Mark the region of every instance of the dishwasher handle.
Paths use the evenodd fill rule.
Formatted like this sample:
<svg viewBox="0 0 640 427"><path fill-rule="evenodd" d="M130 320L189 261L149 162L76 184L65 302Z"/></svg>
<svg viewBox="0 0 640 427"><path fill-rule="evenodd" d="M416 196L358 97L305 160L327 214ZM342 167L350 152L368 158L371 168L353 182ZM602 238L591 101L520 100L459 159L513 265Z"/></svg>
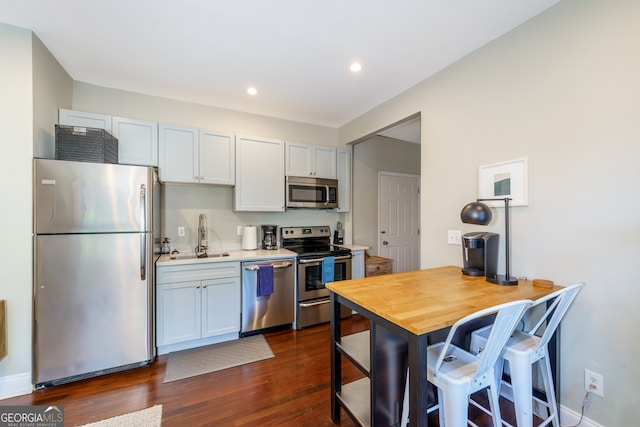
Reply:
<svg viewBox="0 0 640 427"><path fill-rule="evenodd" d="M278 264L271 265L274 269L287 268L291 267L293 264L289 262L286 263ZM259 270L260 266L261 265L255 264L251 265L248 265L243 268L247 271L255 271Z"/></svg>

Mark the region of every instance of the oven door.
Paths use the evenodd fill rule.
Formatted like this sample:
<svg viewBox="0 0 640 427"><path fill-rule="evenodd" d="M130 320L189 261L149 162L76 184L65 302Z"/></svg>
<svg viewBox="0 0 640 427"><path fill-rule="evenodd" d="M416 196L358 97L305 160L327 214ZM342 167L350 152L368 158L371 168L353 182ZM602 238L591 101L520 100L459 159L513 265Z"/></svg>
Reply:
<svg viewBox="0 0 640 427"><path fill-rule="evenodd" d="M329 296L329 291L322 282L322 258L315 258L311 259L298 259L298 301L302 301ZM351 279L351 254L344 256L335 257L334 268L334 281L347 280Z"/></svg>

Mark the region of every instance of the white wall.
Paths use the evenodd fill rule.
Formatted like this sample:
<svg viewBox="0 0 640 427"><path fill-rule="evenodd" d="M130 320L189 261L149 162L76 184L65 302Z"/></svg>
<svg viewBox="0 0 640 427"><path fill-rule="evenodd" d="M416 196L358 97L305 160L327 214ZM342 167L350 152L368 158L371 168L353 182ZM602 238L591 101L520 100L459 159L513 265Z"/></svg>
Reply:
<svg viewBox="0 0 640 427"><path fill-rule="evenodd" d="M633 269L640 253L637 244L640 238L640 200L638 196L640 145L640 2L628 0L565 0L522 26L340 129L341 144L352 141L420 110L422 121L422 266L461 265L459 247L445 244L446 229L461 229L464 233L478 228L460 224L459 213L464 204L477 197L478 166L525 157L529 159L529 205L512 209L512 272L519 276L551 279L560 284L586 283L564 322L562 331L561 404L579 413L583 397L583 368L604 374L605 398L591 396L585 415L596 422L612 427L635 425L640 401L636 383L640 375L640 346L634 331L640 320L640 287ZM498 219L487 229L503 234L503 210L497 210Z"/></svg>
<svg viewBox="0 0 640 427"><path fill-rule="evenodd" d="M0 247L0 298L7 300L8 355L0 361L0 397L6 397L29 392L31 387L31 321L32 315L31 282L31 208L32 204L31 187L31 159L33 155L32 140L33 132L31 31L0 24L0 51L2 55L2 67L0 83L0 134L0 185L3 203L0 212L0 222L3 226L3 243Z"/></svg>

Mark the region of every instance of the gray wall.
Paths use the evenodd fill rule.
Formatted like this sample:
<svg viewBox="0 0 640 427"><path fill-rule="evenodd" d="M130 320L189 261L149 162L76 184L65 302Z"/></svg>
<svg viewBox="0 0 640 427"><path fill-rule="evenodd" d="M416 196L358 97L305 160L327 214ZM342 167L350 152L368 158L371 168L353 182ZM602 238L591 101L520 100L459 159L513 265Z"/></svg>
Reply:
<svg viewBox="0 0 640 427"><path fill-rule="evenodd" d="M370 247L369 254L377 255L378 217L378 172L387 172L420 175L420 145L383 137L376 136L354 145L353 150L352 191L352 207L353 243Z"/></svg>
<svg viewBox="0 0 640 427"><path fill-rule="evenodd" d="M477 197L478 166L527 157L529 162L529 206L512 208L512 271L519 276L551 279L560 284L586 283L562 325L561 403L579 414L584 392L582 371L586 368L604 375L605 397L591 396L585 416L610 427L636 425L640 403L636 380L640 377L640 346L634 331L640 320L640 287L631 267L637 262L640 233L640 201L637 188L640 178L640 53L640 2L625 0L565 0L533 19L340 129L341 144L352 141L420 111L422 123L421 267L461 264L460 247L446 244L446 229L461 229L464 233L478 228L460 224L459 213L464 204ZM496 209L497 218L487 230L503 233L503 209Z"/></svg>

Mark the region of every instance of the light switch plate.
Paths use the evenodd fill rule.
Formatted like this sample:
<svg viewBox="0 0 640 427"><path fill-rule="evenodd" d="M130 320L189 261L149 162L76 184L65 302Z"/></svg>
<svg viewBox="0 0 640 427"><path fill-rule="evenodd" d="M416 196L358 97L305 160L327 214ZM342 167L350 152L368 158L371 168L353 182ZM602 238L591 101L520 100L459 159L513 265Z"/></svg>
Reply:
<svg viewBox="0 0 640 427"><path fill-rule="evenodd" d="M459 230L448 230L448 244L453 245L461 245L461 231Z"/></svg>

